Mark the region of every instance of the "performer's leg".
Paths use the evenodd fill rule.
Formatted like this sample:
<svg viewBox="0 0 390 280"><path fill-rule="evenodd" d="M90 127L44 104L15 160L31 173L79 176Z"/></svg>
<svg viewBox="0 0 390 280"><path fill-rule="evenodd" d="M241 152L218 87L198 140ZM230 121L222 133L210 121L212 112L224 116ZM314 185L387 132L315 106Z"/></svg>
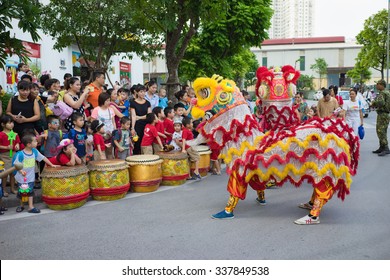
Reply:
<svg viewBox="0 0 390 280"><path fill-rule="evenodd" d="M313 207L314 202L316 195L316 193L314 189L310 200L310 201L306 203L302 203L298 205L298 207L303 209L307 209L311 210Z"/></svg>
<svg viewBox="0 0 390 280"><path fill-rule="evenodd" d="M332 187L330 186L329 185L328 189L323 192L317 189L314 190L315 194L315 195L312 211L311 209L310 214L309 216L315 217L319 217L322 208L332 197L334 192Z"/></svg>
<svg viewBox="0 0 390 280"><path fill-rule="evenodd" d="M263 184L265 183L260 183L260 180L258 176L253 176L249 182L249 185L257 192L257 196L256 201L261 205L266 205L265 195L265 191L266 185Z"/></svg>
<svg viewBox="0 0 390 280"><path fill-rule="evenodd" d="M216 214L212 215L212 218L219 219L229 219L234 218L233 212L237 204L239 199L245 199L246 194L247 186L240 183L237 177L237 175L235 171L233 171L229 178L229 180L227 188L230 194L231 194L229 198L228 202L224 210Z"/></svg>
<svg viewBox="0 0 390 280"><path fill-rule="evenodd" d="M315 188L312 197L313 202L312 207L312 208L309 215L303 217L295 221L294 222L294 223L302 225L317 224L321 223L320 222L319 216L322 208L328 201L333 195L334 191L331 184L327 181L324 181L324 185L318 188Z"/></svg>
<svg viewBox="0 0 390 280"><path fill-rule="evenodd" d="M239 198L232 195L230 195L229 199L225 208L225 211L228 213L232 213L236 206L239 200Z"/></svg>

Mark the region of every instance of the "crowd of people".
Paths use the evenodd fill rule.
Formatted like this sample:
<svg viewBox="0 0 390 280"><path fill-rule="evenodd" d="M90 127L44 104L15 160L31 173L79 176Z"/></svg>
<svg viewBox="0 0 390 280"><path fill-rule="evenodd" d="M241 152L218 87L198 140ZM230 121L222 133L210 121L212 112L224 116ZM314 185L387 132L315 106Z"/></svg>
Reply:
<svg viewBox="0 0 390 280"><path fill-rule="evenodd" d="M134 85L129 89L116 86L109 89L105 83L105 74L98 71L94 72L91 81L82 83L80 79L69 74L65 74L63 83L47 74L41 76L38 83L28 74L29 66L22 63L19 66L17 93L10 99L5 113L1 111L0 158L7 170L16 162L23 163L24 168L9 177L10 194L3 183L0 189L0 197L15 194L20 197L23 186L28 190L28 212L33 213L41 212L33 204L34 189L40 181L40 174L45 166L73 166L87 163L91 161L110 159L125 159L132 155L153 154L169 150L186 153L195 167L193 175L188 180L201 180L198 165L200 157L198 151L186 143L197 136L196 127L202 120L192 120L191 111L193 105L191 101L195 96L194 89L186 85L174 95L178 102L173 106L172 101L168 100L166 90L158 87L155 81ZM323 96L316 105L309 107L303 98L303 93L297 93L293 100L297 115L302 122L315 116L322 117L343 117L358 135L358 127L363 125L362 104L357 98L357 89L350 88L350 100L343 100L338 94L338 86L333 86L323 90ZM260 104L253 106L249 99L249 94L243 90L243 95L260 126L264 126L264 118ZM221 174L221 167L218 159L219 151L211 149L212 173L216 175ZM383 155L390 153L385 134L386 141L380 139L380 149L373 152ZM21 204L15 211L24 212L24 202L21 198ZM0 215L7 209L1 205ZM382 104L377 103L380 113ZM380 119L381 124L389 121Z"/></svg>
<svg viewBox="0 0 390 280"><path fill-rule="evenodd" d="M197 150L187 145L187 141L194 139L194 129L191 114L192 105L190 101L195 95L193 89L185 86L174 95L178 101L173 107L163 87L159 89L155 81L135 85L128 89L116 85L109 89L105 82L105 74L98 71L94 72L91 81L82 83L78 77L74 77L70 74L65 74L63 83L47 74L42 75L36 83L29 74L29 66L21 62L18 74L17 91L10 99L5 112L0 111L1 116L0 149L0 158L6 170L17 162L23 163L23 169L9 176L10 191L3 182L0 193L0 197L14 194L21 198L21 189L27 185L28 201L28 212L37 214L41 211L33 205L34 188L39 188L40 174L45 166L75 166L93 161L117 158L124 159L132 155L151 154L171 150L188 154L189 160L194 163L195 170L188 180L201 180L198 167L199 155ZM22 212L25 208L23 199L15 211ZM220 165L216 164L215 172L220 175ZM1 206L0 214L7 210L4 206Z"/></svg>

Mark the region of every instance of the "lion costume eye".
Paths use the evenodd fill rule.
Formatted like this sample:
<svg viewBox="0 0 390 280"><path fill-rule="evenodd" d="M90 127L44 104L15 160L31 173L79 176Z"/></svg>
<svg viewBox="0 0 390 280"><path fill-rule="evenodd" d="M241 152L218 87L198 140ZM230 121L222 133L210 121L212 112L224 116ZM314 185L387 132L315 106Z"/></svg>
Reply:
<svg viewBox="0 0 390 280"><path fill-rule="evenodd" d="M203 99L207 99L210 95L210 89L208 88L203 88L201 91L201 96Z"/></svg>

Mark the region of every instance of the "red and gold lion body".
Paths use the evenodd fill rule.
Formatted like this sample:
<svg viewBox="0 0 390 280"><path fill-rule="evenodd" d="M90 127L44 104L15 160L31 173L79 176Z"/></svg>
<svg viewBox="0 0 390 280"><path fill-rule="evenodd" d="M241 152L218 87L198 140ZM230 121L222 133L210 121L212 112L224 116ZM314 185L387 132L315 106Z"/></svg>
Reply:
<svg viewBox="0 0 390 280"><path fill-rule="evenodd" d="M226 162L227 172L230 176L228 186L228 190L231 195L224 213L231 213L230 218L238 199L245 199L248 184L259 193L258 201L264 201L264 190L267 183L272 179L278 187L288 181L298 187L306 180L313 186L314 190L312 200L313 205L312 216L318 216L322 207L335 193L342 199L349 193L352 177L356 173L359 150L359 143L351 128L342 119L325 119L313 118L301 124L292 106L291 99L295 93L295 83L300 74L290 66L285 66L280 70L268 69L264 67L258 69L257 73L258 81L256 88L256 94L261 99L262 107L266 122L267 133L263 133L258 123L252 115L248 106L234 82L217 76L210 78L200 78L194 81L194 87L197 97L197 103L192 111L192 115L196 118L203 117L207 111L212 111L213 116L204 122L200 130L200 135L194 144L206 141L210 147L221 151L220 157ZM215 214L213 218L225 218L217 215L222 213Z"/></svg>

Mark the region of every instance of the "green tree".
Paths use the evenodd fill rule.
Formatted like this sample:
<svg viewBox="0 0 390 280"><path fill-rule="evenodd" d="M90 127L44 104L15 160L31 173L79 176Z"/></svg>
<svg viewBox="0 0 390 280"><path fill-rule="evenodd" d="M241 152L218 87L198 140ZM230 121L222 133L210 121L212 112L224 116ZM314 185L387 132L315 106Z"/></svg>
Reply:
<svg viewBox="0 0 390 280"><path fill-rule="evenodd" d="M229 1L225 9L220 12L226 12L212 21L204 22L200 31L191 42L180 66L180 74L194 78L200 75L210 75L217 73L228 78L234 79L242 87L245 74L249 72L255 72L258 66L258 63L255 56L250 50L250 46L259 46L264 39L268 37L266 31L270 26L270 20L272 15L272 11L269 6L271 1L255 0L257 1L240 0L242 1Z"/></svg>
<svg viewBox="0 0 390 280"><path fill-rule="evenodd" d="M301 74L297 82L297 88L300 90L310 90L314 88L313 83L313 81L314 77L312 76Z"/></svg>
<svg viewBox="0 0 390 280"><path fill-rule="evenodd" d="M315 64L312 64L310 67L310 69L314 71L319 75L320 83L319 85L321 89L321 81L324 76L326 76L327 72L327 69L328 65L325 60L324 58L317 58L319 59L315 59Z"/></svg>
<svg viewBox="0 0 390 280"><path fill-rule="evenodd" d="M49 4L45 6L41 17L42 21L43 30L57 40L53 48L60 50L73 44L76 44L88 67L90 73L94 70L102 70L106 72L109 68L110 58L114 55L120 53L125 53L127 57L131 58L131 53L135 53L145 58L155 54L161 46L161 36L146 28L148 26L141 23L147 19L142 20L142 16L135 6L138 1L106 0L67 0L65 5L63 0L51 0Z"/></svg>
<svg viewBox="0 0 390 280"><path fill-rule="evenodd" d="M10 29L13 29L12 20L17 20L17 25L22 31L30 34L33 41L35 42L40 39L40 37L37 31L39 27L37 20L39 16L41 6L38 1L24 0L0 1L0 66L2 69L5 65L5 61L9 54L17 54L23 61L27 61L29 53L22 44L22 41L12 36Z"/></svg>
<svg viewBox="0 0 390 280"><path fill-rule="evenodd" d="M371 76L372 74L367 67L362 66L361 59L360 61L359 56L358 54L357 62L352 70L350 70L347 72L347 76L351 78L354 83L364 84L366 81L371 79Z"/></svg>
<svg viewBox="0 0 390 280"><path fill-rule="evenodd" d="M386 45L388 28L387 24L388 18L388 11L384 9L368 18L364 24L364 29L358 34L356 38L357 42L363 46L358 56L358 63L363 67L367 69L372 68L380 72L383 80L384 76L384 69L386 69L387 58L386 55Z"/></svg>
<svg viewBox="0 0 390 280"><path fill-rule="evenodd" d="M153 9L162 17L147 15L151 18L156 18L155 22L158 23L165 35L166 41L165 55L167 63L168 75L167 83L169 96L173 95L176 85L179 84L178 70L180 65L182 77L194 77L208 73L209 69L213 69L219 64L221 68L214 71L222 74L222 69L228 69L229 63L239 63L239 58L234 56L250 46L258 46L267 36L266 31L269 27L272 13L270 6L270 0L238 0L230 1L216 0L210 1L186 0L151 0ZM226 77L234 78L235 72ZM186 65L182 67L182 60ZM230 61L225 59L229 57Z"/></svg>
<svg viewBox="0 0 390 280"><path fill-rule="evenodd" d="M220 10L223 10L223 4L227 1L221 0L205 0L201 1L195 0L150 0L148 1L138 1L135 8L143 13L143 24L161 35L165 40L165 56L168 73L168 77L166 82L167 86L168 98L172 99L180 84L178 73L178 68L189 45L195 34L199 31L202 21L207 21L219 16Z"/></svg>

